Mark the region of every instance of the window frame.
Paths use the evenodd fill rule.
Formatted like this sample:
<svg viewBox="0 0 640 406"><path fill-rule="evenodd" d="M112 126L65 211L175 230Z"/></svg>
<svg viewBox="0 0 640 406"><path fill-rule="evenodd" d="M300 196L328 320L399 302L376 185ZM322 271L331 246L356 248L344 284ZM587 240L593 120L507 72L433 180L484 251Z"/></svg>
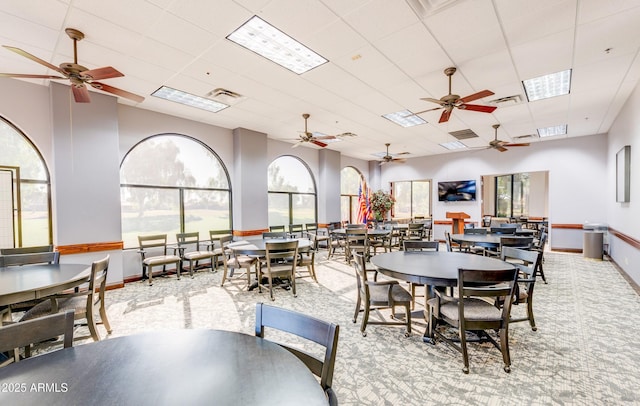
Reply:
<svg viewBox="0 0 640 406"><path fill-rule="evenodd" d="M271 224L269 202L269 195L273 194L276 195L288 195L288 223L283 225L286 227L290 224L301 224L293 222L294 210L293 212L294 207L293 202L294 196L312 196L314 204L314 217L312 222L317 223L318 221L318 210L317 185L313 173L308 164L297 156L289 155L281 155L271 161L271 163L267 166L270 167L279 159L284 158L293 158L302 164L306 169L309 175L313 189L313 193L311 192L276 191L269 190L269 178L267 178L267 217L268 226L279 226L284 224Z"/></svg>

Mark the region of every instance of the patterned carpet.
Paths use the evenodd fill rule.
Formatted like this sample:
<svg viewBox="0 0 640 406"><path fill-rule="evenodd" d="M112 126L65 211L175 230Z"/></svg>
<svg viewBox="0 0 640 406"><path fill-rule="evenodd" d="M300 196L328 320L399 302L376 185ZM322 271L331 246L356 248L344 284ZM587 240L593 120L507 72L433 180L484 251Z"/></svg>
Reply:
<svg viewBox="0 0 640 406"><path fill-rule="evenodd" d="M298 280L298 298L293 298L291 291L277 290L274 304L310 314L339 324L341 329L334 381L334 386L341 405L413 405L436 404L471 405L587 405L640 403L640 343L632 338L640 321L640 298L610 262L585 259L577 254L545 253L545 271L549 284L536 284L534 310L539 331L532 332L527 322L513 324L510 329L512 373L503 373L501 353L489 344L470 344L470 375L462 374L462 356L441 342L433 346L422 342L423 327L416 324L412 337L405 338L402 326L369 326L367 338L361 336L358 325L351 322L356 298L354 270L341 259L327 260L321 251L316 266L319 284L307 278ZM177 282L175 276L154 279L153 288L142 282L129 283L123 288L107 292L108 314L114 330L112 337L154 330L193 328L208 328L230 330L253 334L255 302L270 302L267 292L241 290L246 280L237 276L220 288L221 273L201 271L192 280L188 276ZM524 306L515 306L514 313L524 312Z"/></svg>

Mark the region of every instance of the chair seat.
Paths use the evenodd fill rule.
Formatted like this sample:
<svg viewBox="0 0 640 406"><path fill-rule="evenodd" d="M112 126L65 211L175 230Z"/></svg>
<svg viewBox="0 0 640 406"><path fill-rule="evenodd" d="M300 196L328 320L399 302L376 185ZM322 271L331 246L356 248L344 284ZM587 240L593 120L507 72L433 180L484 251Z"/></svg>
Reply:
<svg viewBox="0 0 640 406"><path fill-rule="evenodd" d="M74 310L75 318L84 315L86 312L87 301L86 297L82 297L71 297L66 299L58 300L58 304L59 312L63 312L67 310ZM25 321L45 316L46 315L51 314L52 310L51 304L51 300L44 300L37 305L30 309L21 317L20 322Z"/></svg>
<svg viewBox="0 0 640 406"><path fill-rule="evenodd" d="M259 260L256 258L248 256L240 255L240 256L229 258L227 261L228 266L235 267L241 267L239 268L250 266L257 262Z"/></svg>
<svg viewBox="0 0 640 406"><path fill-rule="evenodd" d="M175 255L163 255L159 256L155 256L147 258L143 261L143 264L150 266L162 265L180 262L181 258Z"/></svg>
<svg viewBox="0 0 640 406"><path fill-rule="evenodd" d="M492 304L481 299L473 298L464 298L464 304L465 318L470 321L481 321L500 320L502 316L502 310L497 308ZM441 303L440 310L440 314L449 319L454 320L458 320L459 318L458 306L457 301L450 301L452 302Z"/></svg>
<svg viewBox="0 0 640 406"><path fill-rule="evenodd" d="M215 254L216 255L214 251L192 251L194 252L189 252L184 254L184 259L189 260L199 260L212 258Z"/></svg>
<svg viewBox="0 0 640 406"><path fill-rule="evenodd" d="M388 285L370 285L369 290L370 298L371 302L388 302ZM398 303L411 302L411 296L409 292L403 288L398 284L394 284L392 287L391 292L393 300Z"/></svg>

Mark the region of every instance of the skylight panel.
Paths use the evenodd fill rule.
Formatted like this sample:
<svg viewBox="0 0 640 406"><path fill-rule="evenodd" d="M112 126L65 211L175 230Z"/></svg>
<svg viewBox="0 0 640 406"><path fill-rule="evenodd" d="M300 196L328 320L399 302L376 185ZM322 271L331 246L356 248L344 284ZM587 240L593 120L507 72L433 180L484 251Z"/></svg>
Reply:
<svg viewBox="0 0 640 406"><path fill-rule="evenodd" d="M154 96L193 107L213 112L218 112L230 106L213 100L198 96L165 86L163 86L151 94Z"/></svg>
<svg viewBox="0 0 640 406"><path fill-rule="evenodd" d="M249 20L229 35L227 39L256 53L298 74L304 73L329 61L260 18L255 16Z"/></svg>
<svg viewBox="0 0 640 406"><path fill-rule="evenodd" d="M525 92L529 102L568 94L570 92L571 74L571 69L554 73L530 79L523 81Z"/></svg>
<svg viewBox="0 0 640 406"><path fill-rule="evenodd" d="M550 127L536 129L540 138L567 134L567 125L565 124L565 125L550 126Z"/></svg>
<svg viewBox="0 0 640 406"><path fill-rule="evenodd" d="M467 146L461 142L459 141L453 141L449 142L441 143L439 145L447 149L452 150L463 149L467 148Z"/></svg>
<svg viewBox="0 0 640 406"><path fill-rule="evenodd" d="M410 127L418 125L426 124L427 122L417 115L408 110L402 110L400 111L386 114L381 117L383 117L403 127Z"/></svg>

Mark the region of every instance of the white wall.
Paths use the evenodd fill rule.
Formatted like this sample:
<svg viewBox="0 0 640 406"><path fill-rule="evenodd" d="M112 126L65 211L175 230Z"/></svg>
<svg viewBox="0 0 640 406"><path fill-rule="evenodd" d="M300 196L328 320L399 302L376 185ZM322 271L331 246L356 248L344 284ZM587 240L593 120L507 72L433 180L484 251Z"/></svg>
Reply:
<svg viewBox="0 0 640 406"><path fill-rule="evenodd" d="M404 164L385 165L382 170L382 184L394 181L417 179L432 179L432 195L437 196L437 181L476 179L480 185L481 176L511 173L549 171L549 224L581 224L586 221L606 223L606 197L600 185L607 185L611 180L607 173L607 135L589 136L534 143L525 148L512 148L503 153L493 150L463 152L410 159ZM434 198L433 207L433 220L446 220L446 212L465 212L471 216L471 220L479 222L482 216L480 199L474 202L439 202ZM553 247L565 249L582 249L582 230L551 230L550 241ZM444 228L435 226L435 238L443 238Z"/></svg>

